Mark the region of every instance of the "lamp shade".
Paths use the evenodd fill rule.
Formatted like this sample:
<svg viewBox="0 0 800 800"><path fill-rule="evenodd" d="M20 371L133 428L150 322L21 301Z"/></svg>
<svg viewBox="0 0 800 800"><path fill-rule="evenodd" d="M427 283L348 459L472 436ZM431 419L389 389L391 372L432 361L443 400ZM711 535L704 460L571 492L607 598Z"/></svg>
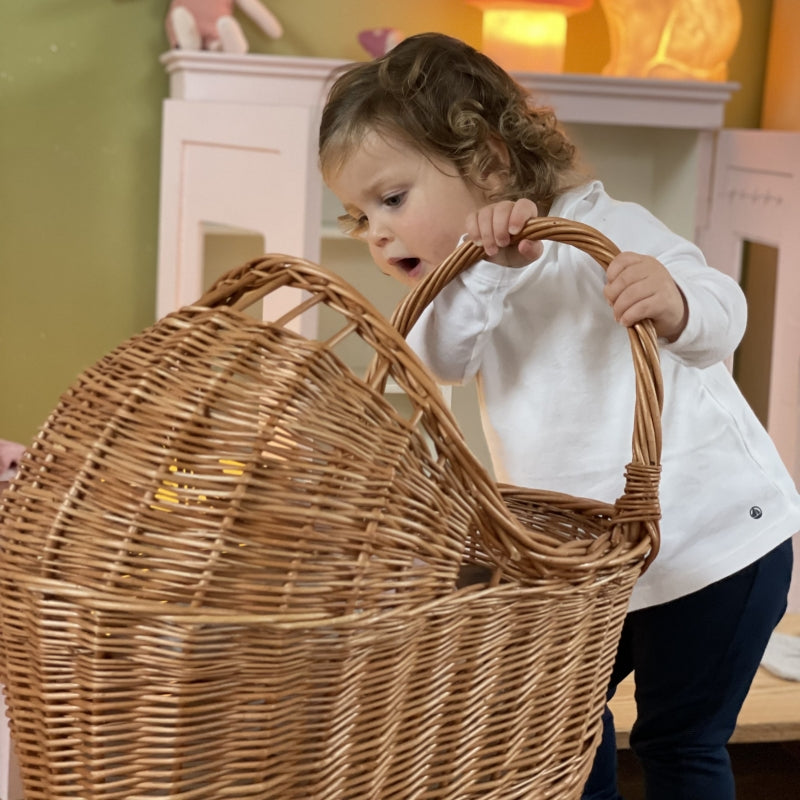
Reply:
<svg viewBox="0 0 800 800"><path fill-rule="evenodd" d="M478 0L469 0L470 4L481 8L483 12L482 35L482 51L507 71L542 72L562 72L567 29L567 18L570 14L590 8L593 0Z"/></svg>
<svg viewBox="0 0 800 800"><path fill-rule="evenodd" d="M711 81L723 81L727 79L728 60L735 50L742 29L742 18L739 0L716 0L712 2L674 3L652 2L648 0L599 0L608 24L611 56L603 71L605 75L680 80L693 79Z"/></svg>

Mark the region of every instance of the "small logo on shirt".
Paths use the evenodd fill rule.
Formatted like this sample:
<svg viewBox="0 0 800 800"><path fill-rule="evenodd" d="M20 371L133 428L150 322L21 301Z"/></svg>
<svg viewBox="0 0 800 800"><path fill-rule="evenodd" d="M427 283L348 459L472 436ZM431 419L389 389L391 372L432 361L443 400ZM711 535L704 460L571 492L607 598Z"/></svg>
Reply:
<svg viewBox="0 0 800 800"><path fill-rule="evenodd" d="M761 508L757 506L752 506L749 511L749 514L752 519L759 519L762 517L763 513Z"/></svg>

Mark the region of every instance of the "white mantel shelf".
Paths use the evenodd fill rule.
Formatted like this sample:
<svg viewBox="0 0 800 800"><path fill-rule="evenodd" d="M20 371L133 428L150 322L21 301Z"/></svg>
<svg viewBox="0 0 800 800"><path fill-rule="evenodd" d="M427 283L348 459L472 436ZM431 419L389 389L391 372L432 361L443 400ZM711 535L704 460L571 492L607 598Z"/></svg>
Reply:
<svg viewBox="0 0 800 800"><path fill-rule="evenodd" d="M738 83L664 80L577 74L545 74L517 73L513 76L536 97L553 106L562 122L701 130L717 129L723 126L725 106L733 92L739 88Z"/></svg>
<svg viewBox="0 0 800 800"><path fill-rule="evenodd" d="M725 105L739 84L727 82L681 81L577 74L514 73L514 77L534 94L538 101L553 106L561 122L700 130L714 130L723 127ZM174 99L221 102L287 104L322 104L324 97L324 89L333 71L348 62L332 59L254 54L238 55L219 53L172 50L162 55L161 60L170 78L170 97Z"/></svg>

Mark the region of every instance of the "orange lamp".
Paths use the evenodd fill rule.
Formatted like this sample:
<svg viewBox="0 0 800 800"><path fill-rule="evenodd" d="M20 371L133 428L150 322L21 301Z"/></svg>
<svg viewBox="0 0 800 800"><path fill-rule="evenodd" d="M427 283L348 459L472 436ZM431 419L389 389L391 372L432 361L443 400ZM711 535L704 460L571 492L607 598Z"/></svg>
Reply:
<svg viewBox="0 0 800 800"><path fill-rule="evenodd" d="M570 14L590 8L593 0L467 0L470 4L483 9L482 38L482 51L507 71L538 72L558 73L563 71L567 24L567 18Z"/></svg>

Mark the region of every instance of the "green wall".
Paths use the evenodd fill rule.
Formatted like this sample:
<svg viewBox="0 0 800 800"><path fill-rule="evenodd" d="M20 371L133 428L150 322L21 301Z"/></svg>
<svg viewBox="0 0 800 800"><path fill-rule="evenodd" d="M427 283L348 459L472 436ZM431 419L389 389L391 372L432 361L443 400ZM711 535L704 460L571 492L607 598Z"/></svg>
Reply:
<svg viewBox="0 0 800 800"><path fill-rule="evenodd" d="M167 81L157 58L167 46L162 24L169 0L3 0L0 4L0 256L0 375L0 438L29 441L66 388L80 372L113 347L153 321L157 235L161 102L167 92ZM253 51L356 59L366 57L355 39L358 30L392 24L408 34L436 29L480 45L480 13L463 0L342 0L272 0L268 5L285 26L284 38L270 42L247 19L242 20ZM738 128L758 125L771 3L763 0L741 0L747 30L731 63L731 79L743 84L728 109L727 124ZM608 55L607 30L597 2L592 9L571 19L566 68L573 72L599 72Z"/></svg>
<svg viewBox="0 0 800 800"><path fill-rule="evenodd" d="M28 441L75 376L104 353L151 321L155 283L160 133L160 102L168 86L157 58L164 46L161 24L164 3L147 0L28 0L0 3L0 187L0 362L3 390L0 394L0 438Z"/></svg>

